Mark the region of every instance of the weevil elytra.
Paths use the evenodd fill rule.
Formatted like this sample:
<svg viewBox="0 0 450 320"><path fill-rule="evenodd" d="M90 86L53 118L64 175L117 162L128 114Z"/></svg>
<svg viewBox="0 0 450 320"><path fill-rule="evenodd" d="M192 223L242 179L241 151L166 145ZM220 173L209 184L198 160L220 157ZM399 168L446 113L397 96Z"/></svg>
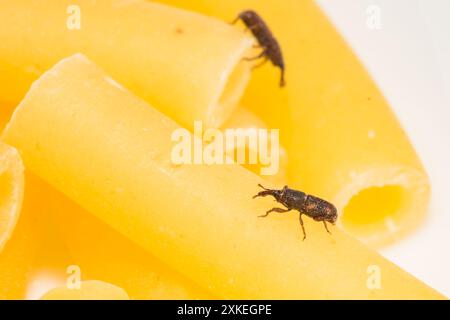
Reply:
<svg viewBox="0 0 450 320"><path fill-rule="evenodd" d="M273 65L281 69L280 87L285 87L285 81L284 77L285 71L285 65L280 45L263 19L259 15L259 14L252 10L247 10L240 13L232 23L235 24L240 19L251 31L263 51L258 56L251 58L245 58L245 60L251 61L263 58L263 61L259 64L255 66L255 68L261 66L269 60L271 61Z"/></svg>
<svg viewBox="0 0 450 320"><path fill-rule="evenodd" d="M316 221L322 221L327 232L331 234L327 227L327 223L335 224L338 215L336 207L332 204L322 199L305 193L301 191L290 189L287 185L282 189L268 189L259 184L257 185L264 189L252 198L269 196L273 196L277 202L285 206L287 208L273 208L267 211L265 214L258 217L267 217L272 212L282 213L291 211L296 209L299 213L299 221L304 235L303 240L306 240L306 234L302 217L303 213Z"/></svg>

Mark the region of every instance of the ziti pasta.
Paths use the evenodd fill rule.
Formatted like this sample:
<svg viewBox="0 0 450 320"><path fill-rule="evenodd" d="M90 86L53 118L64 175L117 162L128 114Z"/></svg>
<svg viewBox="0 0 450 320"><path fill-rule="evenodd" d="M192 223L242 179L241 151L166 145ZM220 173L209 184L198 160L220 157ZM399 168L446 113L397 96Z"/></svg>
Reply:
<svg viewBox="0 0 450 320"><path fill-rule="evenodd" d="M209 127L216 127L222 124L235 108L249 79L251 64L241 60L254 43L253 37L221 21L198 14L142 0L127 1L115 0L90 1L86 0L0 0L0 99L18 103L24 96L32 82L59 60L77 52L82 52L105 69L115 79L139 96L156 105L165 113L186 127L192 127L194 120L201 120Z"/></svg>
<svg viewBox="0 0 450 320"><path fill-rule="evenodd" d="M325 16L313 1L283 0L206 0L163 0L165 2L220 18L226 21L232 19L245 8L251 8L257 11L266 21L281 45L286 62L286 73L287 85L282 92L272 85L278 75L272 68L259 71L255 74L243 99L244 104L273 127L279 126L281 139L287 147L289 157L288 174L288 185L329 200L337 206L341 214L338 222L345 230L371 246L379 246L391 243L411 232L421 224L426 214L430 195L429 180L423 167L390 107L364 68Z"/></svg>
<svg viewBox="0 0 450 320"><path fill-rule="evenodd" d="M288 162L286 150L277 140L276 146L270 139L270 134L267 134L268 141L267 146L263 146L259 143L249 143L250 137L258 137L258 130L270 130L266 123L259 118L255 113L240 105L234 112L221 129L224 132L229 129L234 130L241 130L244 134L245 140L236 141L232 148L227 148L227 154L234 159L238 159L239 152L245 153L246 162L242 166L261 176L262 168L266 168L274 164L270 162L277 161L276 174L268 174L262 175L263 178L277 185L283 186L287 184L287 168ZM271 155L273 151L272 148L277 148L277 159L273 159ZM250 163L251 153L252 151L257 161Z"/></svg>
<svg viewBox="0 0 450 320"><path fill-rule="evenodd" d="M251 198L258 190L257 183L268 185L260 178L239 165L215 166L172 165L170 156L171 152L170 135L180 126L129 92L111 83L104 72L82 55L75 55L60 62L35 82L25 98L16 110L3 135L3 139L20 150L26 166L102 220L125 235L172 267L220 297L253 299L314 298L430 299L443 297L433 290L336 228L332 228L333 237L323 231L323 226L306 220L310 241L302 241L297 220L269 221L256 218L273 202L266 198L256 201ZM368 269L374 266L382 272L382 286L374 290L368 283Z"/></svg>
<svg viewBox="0 0 450 320"><path fill-rule="evenodd" d="M75 290L65 286L56 288L51 290L44 295L40 300L129 300L129 297L125 291L121 288L111 284L101 281L96 281L92 280L90 281L84 281L80 283L80 288Z"/></svg>
<svg viewBox="0 0 450 320"><path fill-rule="evenodd" d="M24 168L19 154L16 149L1 142L0 143L0 252L2 251L5 245L12 234L18 219L22 204L24 189Z"/></svg>
<svg viewBox="0 0 450 320"><path fill-rule="evenodd" d="M72 259L71 263L78 266L82 273L83 279L100 279L119 286L127 292L131 299L184 299L206 299L211 298L209 294L175 271L116 231L93 215L80 207L61 193L49 187L46 195L46 199L51 199L54 207L53 214L53 223L62 235Z"/></svg>
<svg viewBox="0 0 450 320"><path fill-rule="evenodd" d="M24 169L20 155L15 148L0 142L0 251L0 299L18 298L24 293L26 284L25 283L31 260L33 244L27 245L27 239L33 231L31 221L23 216L19 218L22 206L24 191Z"/></svg>

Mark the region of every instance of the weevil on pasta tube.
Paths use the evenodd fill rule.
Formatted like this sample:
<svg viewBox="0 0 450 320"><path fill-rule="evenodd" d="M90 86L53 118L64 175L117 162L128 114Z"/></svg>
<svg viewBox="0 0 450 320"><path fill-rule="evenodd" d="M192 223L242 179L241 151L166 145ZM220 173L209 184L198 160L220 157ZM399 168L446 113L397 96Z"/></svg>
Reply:
<svg viewBox="0 0 450 320"><path fill-rule="evenodd" d="M338 216L336 207L332 204L324 200L297 190L291 189L287 186L282 189L268 189L259 184L257 185L264 189L252 198L269 196L273 196L277 202L285 206L285 208L279 208L275 207L267 211L264 215L260 215L259 217L267 217L271 212L284 213L293 210L297 210L299 213L299 220L303 233L303 240L306 240L306 234L302 217L303 214L311 218L316 221L322 221L327 232L331 234L327 226L327 222L335 225Z"/></svg>
<svg viewBox="0 0 450 320"><path fill-rule="evenodd" d="M258 56L244 59L248 61L251 61L259 59L263 59L262 62L253 68L256 68L261 66L270 60L274 66L279 67L281 71L280 87L285 87L285 81L284 77L285 73L285 65L280 45L268 26L258 13L252 10L246 10L239 14L231 24L235 24L240 19L252 33L263 51Z"/></svg>

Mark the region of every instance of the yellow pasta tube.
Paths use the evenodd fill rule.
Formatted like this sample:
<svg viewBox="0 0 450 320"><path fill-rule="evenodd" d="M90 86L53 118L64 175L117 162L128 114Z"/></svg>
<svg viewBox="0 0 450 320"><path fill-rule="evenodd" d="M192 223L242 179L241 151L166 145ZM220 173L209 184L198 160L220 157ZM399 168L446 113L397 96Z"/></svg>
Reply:
<svg viewBox="0 0 450 320"><path fill-rule="evenodd" d="M0 128L3 130L4 127L9 120L14 109L16 105L12 103L0 100Z"/></svg>
<svg viewBox="0 0 450 320"><path fill-rule="evenodd" d="M268 134L267 148L257 143L250 143L250 139L258 140L258 130L270 130L266 123L259 118L255 113L240 105L232 115L222 127L222 131L230 130L241 130L242 134L245 138L243 146L238 143L234 144L232 148L226 150L230 157L237 160L239 152L244 152L246 161L242 165L249 170L259 175L271 182L278 185L287 185L287 165L288 163L287 154L285 149L278 140L275 146L271 141ZM268 175L263 175L262 168L272 165L271 161L276 161L276 173ZM271 159L267 156L272 152L276 152L276 159ZM256 159L250 161L251 157L249 153L253 152ZM279 132L277 136L279 139Z"/></svg>
<svg viewBox="0 0 450 320"><path fill-rule="evenodd" d="M166 0L165 2L201 12L227 20L248 8L254 9L265 19L280 43L286 60L287 98L273 92L275 80L267 81L266 73L270 72L274 78L278 73L269 67L262 77L254 76L249 89L256 88L244 96L244 104L257 108L264 119L277 119L282 127L281 139L290 141L288 149L289 159L289 182L292 186L327 199L335 203L342 215L338 222L350 233L372 246L386 245L414 230L423 221L429 201L430 187L426 173L388 104L361 64L313 1L277 0L186 1ZM261 108L266 100L271 106ZM272 99L263 97L269 91Z"/></svg>
<svg viewBox="0 0 450 320"><path fill-rule="evenodd" d="M27 284L36 248L33 241L34 240L32 226L32 219L29 219L29 216L22 213L12 236L0 253L0 300L11 299L22 299L26 297Z"/></svg>
<svg viewBox="0 0 450 320"><path fill-rule="evenodd" d="M300 59L291 59L291 81L296 81L297 92L292 91L292 121L302 124L293 127L290 156L294 165L289 168L293 185L304 188L335 203L342 214L340 222L347 231L373 246L386 245L411 232L422 223L429 203L430 187L427 175L408 139L386 101L366 71L313 2L293 3L300 15L296 17L296 21L302 21L302 26L297 27L297 37L308 43L307 49L297 45L295 49ZM313 36L312 30L319 30Z"/></svg>
<svg viewBox="0 0 450 320"><path fill-rule="evenodd" d="M124 287L132 299L202 299L211 298L208 294L160 262L119 234L100 222L39 178L28 172L26 179L26 191L19 221L11 238L0 255L0 299L13 299L36 298L35 283L40 283L42 275L63 283L69 275L67 271L69 266L79 267L82 279L100 279ZM62 238L56 238L60 234ZM62 240L66 240L66 246Z"/></svg>
<svg viewBox="0 0 450 320"><path fill-rule="evenodd" d="M187 127L192 127L194 120L203 120L208 127L216 127L223 123L233 110L243 92L250 75L250 65L240 61L246 52L253 44L253 38L216 19L142 0L129 1L113 0L90 1L86 0L20 0L14 1L0 0L0 100L19 102L28 89L33 80L62 58L81 51L102 66L107 72L140 97L157 105L168 115Z"/></svg>
<svg viewBox="0 0 450 320"><path fill-rule="evenodd" d="M107 282L116 284L126 290L131 299L206 299L212 297L189 280L175 272L145 251L89 213L84 210L62 194L51 188L45 198L50 199L54 208L52 211L54 222L58 227L66 243L72 257L71 264L78 266L83 279L101 279Z"/></svg>
<svg viewBox="0 0 450 320"><path fill-rule="evenodd" d="M47 183L33 174L28 170L26 176L26 184L24 208L21 213L29 216L32 221L32 237L27 241L32 243L26 243L26 250L33 250L33 256L27 277L27 288L25 297L21 298L32 299L38 299L43 292L47 289L62 285L70 275L66 272L71 264L71 260L66 247L62 240L61 236L51 219L51 211L53 207L52 198L47 197L49 187Z"/></svg>
<svg viewBox="0 0 450 320"><path fill-rule="evenodd" d="M44 295L40 300L129 300L127 293L121 288L111 284L101 281L96 281L93 280L89 281L84 281L80 283L80 287L79 289L63 287L56 288L51 290Z"/></svg>
<svg viewBox="0 0 450 320"><path fill-rule="evenodd" d="M24 168L21 159L17 150L12 147L0 142L0 252L1 252L5 244L10 237L13 231L18 219L22 204L24 188Z"/></svg>
<svg viewBox="0 0 450 320"><path fill-rule="evenodd" d="M28 168L36 173L101 219L183 274L222 297L255 299L260 298L443 298L439 294L336 228L332 228L333 236L327 235L322 225L305 218L308 239L302 242L298 220L258 219L257 216L273 206L273 199L251 199L258 190L257 183L267 184L264 180L238 165L217 166L173 165L171 159L171 134L180 128L176 123L128 92L108 82L103 72L80 54L62 61L36 81L14 114L3 135L4 140L19 149ZM378 273L377 279L382 281L380 286L373 287L370 271L375 266Z"/></svg>
<svg viewBox="0 0 450 320"><path fill-rule="evenodd" d="M67 276L66 272L68 265L76 265L81 269L83 279L100 277L108 282L115 283L126 289L133 299L204 299L211 298L210 294L199 288L190 281L170 270L156 259L107 226L100 222L46 183L32 174L27 174L27 190L21 215L23 220L14 231L16 235L0 256L0 299L23 299L29 296L30 284L44 274L59 279ZM1 108L0 119L10 117L11 104L4 103L5 108ZM67 242L68 248L63 245L60 239L56 239L56 234L61 234Z"/></svg>
<svg viewBox="0 0 450 320"><path fill-rule="evenodd" d="M26 253L32 253L26 250L26 237L30 235L30 220L23 216L18 223L20 213L22 205L24 189L24 168L19 154L16 149L1 142L0 143L0 299L18 298L24 294L25 288L25 281L31 256Z"/></svg>
<svg viewBox="0 0 450 320"><path fill-rule="evenodd" d="M282 145L288 146L290 139L290 104L289 91L296 90L295 83L290 78L290 64L287 60L287 86L283 88L279 87L280 74L278 69L274 69L270 62L267 63L263 66L253 69L253 66L257 66L261 61L247 61L246 63L251 66L253 75L243 95L241 102L247 109L258 117L271 128L278 128L280 131L280 141ZM230 22L242 11L248 9L256 9L258 13L261 13L264 19L268 18L269 27L271 28L275 35L281 42L282 49L284 50L285 38L280 34L287 31L291 22L278 12L283 9L278 0L230 0L225 1L219 0L157 0L157 2L161 2L189 10L200 12L206 15L219 18L226 22ZM257 56L260 52L259 48L247 56ZM238 30L246 30L242 25L236 24L235 28ZM293 39L293 41L298 41L298 39Z"/></svg>
<svg viewBox="0 0 450 320"><path fill-rule="evenodd" d="M0 254L0 299L24 299L30 297L30 287L35 280L43 273L60 277L65 275L67 263L67 251L61 245L61 241L56 237L48 217L50 201L44 201L41 199L46 199L46 183L28 171L25 178L26 184L19 220L3 250Z"/></svg>

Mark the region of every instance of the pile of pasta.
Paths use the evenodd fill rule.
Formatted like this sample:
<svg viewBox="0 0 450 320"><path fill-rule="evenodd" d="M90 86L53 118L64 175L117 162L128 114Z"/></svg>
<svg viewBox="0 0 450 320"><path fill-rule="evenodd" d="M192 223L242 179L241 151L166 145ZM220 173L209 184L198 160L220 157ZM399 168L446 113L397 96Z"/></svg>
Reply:
<svg viewBox="0 0 450 320"><path fill-rule="evenodd" d="M0 100L3 131L0 148L0 299L24 299L43 274L52 278L53 287L42 299L296 299L351 298L356 299L443 298L439 294L370 249L396 241L420 225L426 212L430 188L425 171L390 108L360 63L312 1L284 0L242 0L168 1L165 5L142 0L125 1L51 0L0 1ZM197 119L212 128L242 127L279 128L282 147L280 175L266 178L241 165L176 165L171 162L171 133L180 128L191 129ZM285 184L333 202L339 210L339 224L327 234L320 223L304 218L309 237L303 242L297 216L281 213L265 220L256 217L273 206L273 199L252 199L260 184L278 189ZM241 10L252 8L265 18L280 42L286 59L287 87L278 88L278 72L269 66L252 72L252 64L242 58L254 53L255 38L241 26L228 24ZM76 290L66 285L68 265L79 269L82 281ZM67 28L67 18L79 9L80 28ZM381 285L371 286L369 272L374 265L380 273Z"/></svg>

